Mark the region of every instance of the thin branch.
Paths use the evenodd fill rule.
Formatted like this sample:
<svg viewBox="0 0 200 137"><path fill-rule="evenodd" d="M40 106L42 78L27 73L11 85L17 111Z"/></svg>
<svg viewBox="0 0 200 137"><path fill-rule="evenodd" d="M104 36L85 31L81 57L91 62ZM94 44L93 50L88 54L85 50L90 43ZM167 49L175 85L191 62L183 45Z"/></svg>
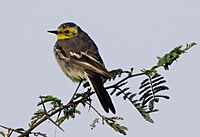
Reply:
<svg viewBox="0 0 200 137"><path fill-rule="evenodd" d="M19 131L15 129L11 128L1 125L0 126L0 127L5 129L9 131L12 131L16 133L22 134L24 132Z"/></svg>
<svg viewBox="0 0 200 137"><path fill-rule="evenodd" d="M86 102L86 105L87 103L90 107L91 108L101 117L103 118L104 116L99 113L101 112L96 111L98 110L94 108L90 103Z"/></svg>
<svg viewBox="0 0 200 137"><path fill-rule="evenodd" d="M144 75L146 74L144 73L140 73L136 74L132 75L132 74L127 76L118 82L114 84L107 87L105 88L108 89L115 88L116 87L120 84L128 79L132 78L133 77Z"/></svg>
<svg viewBox="0 0 200 137"><path fill-rule="evenodd" d="M57 123L53 121L49 116L49 114L48 114L45 106L44 103L42 103L42 104L45 114L50 121L57 127L64 132L64 131L60 126L56 124ZM44 102L43 101L41 97L41 102Z"/></svg>

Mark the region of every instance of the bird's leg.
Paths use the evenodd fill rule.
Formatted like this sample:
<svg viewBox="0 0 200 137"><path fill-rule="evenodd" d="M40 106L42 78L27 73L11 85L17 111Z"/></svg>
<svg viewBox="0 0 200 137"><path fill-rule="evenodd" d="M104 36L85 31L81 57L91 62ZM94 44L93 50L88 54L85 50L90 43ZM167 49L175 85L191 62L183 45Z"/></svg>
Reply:
<svg viewBox="0 0 200 137"><path fill-rule="evenodd" d="M82 80L81 80L78 85L70 101L71 102L74 98L82 82Z"/></svg>
<svg viewBox="0 0 200 137"><path fill-rule="evenodd" d="M82 80L81 80L78 85L69 103L72 103L72 107L74 111L73 116L74 118L75 116L75 105L73 104L73 100L76 94L77 93L80 86L82 82Z"/></svg>

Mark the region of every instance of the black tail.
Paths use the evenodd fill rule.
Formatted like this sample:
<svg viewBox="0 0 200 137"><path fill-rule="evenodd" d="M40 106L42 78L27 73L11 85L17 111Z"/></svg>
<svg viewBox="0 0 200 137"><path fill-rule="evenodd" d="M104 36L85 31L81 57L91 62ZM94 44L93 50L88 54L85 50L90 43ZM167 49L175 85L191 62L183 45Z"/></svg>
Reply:
<svg viewBox="0 0 200 137"><path fill-rule="evenodd" d="M102 81L102 79L100 75L92 75L94 76L89 76L89 78L94 89L101 104L104 109L108 114L110 108L110 110L111 110L114 115L116 112L114 106L108 93L104 87Z"/></svg>

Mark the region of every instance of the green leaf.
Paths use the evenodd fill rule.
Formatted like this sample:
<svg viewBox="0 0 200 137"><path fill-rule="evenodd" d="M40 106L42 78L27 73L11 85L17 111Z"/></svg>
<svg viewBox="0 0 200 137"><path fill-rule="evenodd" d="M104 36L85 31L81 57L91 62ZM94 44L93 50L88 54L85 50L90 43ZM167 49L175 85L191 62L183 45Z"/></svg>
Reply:
<svg viewBox="0 0 200 137"><path fill-rule="evenodd" d="M112 92L111 91L110 95L113 95L116 91L118 89L114 88Z"/></svg>
<svg viewBox="0 0 200 137"><path fill-rule="evenodd" d="M127 132L128 128L124 126L121 126L118 122L117 124L117 120L123 120L123 118L119 117L115 117L107 118L109 117L104 117L104 119L108 125L112 128L117 132L122 133L120 134L126 135L126 130Z"/></svg>
<svg viewBox="0 0 200 137"><path fill-rule="evenodd" d="M158 82L157 82L152 85L152 87L155 87L160 85L167 82L165 81L167 80L162 80ZM152 81L152 83L153 83L153 82Z"/></svg>
<svg viewBox="0 0 200 137"><path fill-rule="evenodd" d="M68 118L67 115L65 115L56 120L56 124L58 124L60 126L65 120L66 119Z"/></svg>
<svg viewBox="0 0 200 137"><path fill-rule="evenodd" d="M144 110L146 109L142 109L144 108L138 106L137 108L140 113L145 120L151 123L154 123L153 119L149 116L151 115Z"/></svg>
<svg viewBox="0 0 200 137"><path fill-rule="evenodd" d="M5 133L1 131L0 130L0 135L4 137L6 137Z"/></svg>
<svg viewBox="0 0 200 137"><path fill-rule="evenodd" d="M154 78L152 76L152 83L154 83L163 79L164 79L164 77Z"/></svg>
<svg viewBox="0 0 200 137"><path fill-rule="evenodd" d="M148 70L144 69L142 70L140 70L148 76L152 76L158 73L157 72L155 69Z"/></svg>
<svg viewBox="0 0 200 137"><path fill-rule="evenodd" d="M132 94L131 92L127 92L128 93L125 93L123 98L125 101L127 97L128 99L128 96Z"/></svg>
<svg viewBox="0 0 200 137"><path fill-rule="evenodd" d="M170 97L166 95L155 95L155 97L163 98L168 99L170 99Z"/></svg>
<svg viewBox="0 0 200 137"><path fill-rule="evenodd" d="M123 91L120 91L116 93L116 96L118 96L124 93Z"/></svg>
<svg viewBox="0 0 200 137"><path fill-rule="evenodd" d="M150 83L147 84L150 86L144 85L147 87L144 87L142 86L143 89L139 92L139 95L145 92L146 94L147 91L151 91L152 90L148 90L152 87L149 85Z"/></svg>
<svg viewBox="0 0 200 137"><path fill-rule="evenodd" d="M121 69L118 69L110 71L111 75L115 78L112 79L115 79L117 77L121 77L121 75L122 75L124 71Z"/></svg>
<svg viewBox="0 0 200 137"><path fill-rule="evenodd" d="M132 103L139 112L143 118L147 121L151 123L154 123L153 119L149 116L151 115L145 110L147 109L142 107L140 102L138 100L134 100Z"/></svg>
<svg viewBox="0 0 200 137"><path fill-rule="evenodd" d="M185 52L194 46L197 45L194 41L193 43L189 44L186 45L185 49L182 50Z"/></svg>
<svg viewBox="0 0 200 137"><path fill-rule="evenodd" d="M132 93L128 98L129 100L133 100L133 99L137 94L136 93Z"/></svg>
<svg viewBox="0 0 200 137"><path fill-rule="evenodd" d="M43 101L41 101L36 105L39 106L47 102L50 102L55 100L56 98L50 95L46 95L48 96L40 96L39 98L43 99L41 100Z"/></svg>
<svg viewBox="0 0 200 137"><path fill-rule="evenodd" d="M159 73L156 73L156 74L152 76L152 80L153 79L157 78L161 76Z"/></svg>
<svg viewBox="0 0 200 137"><path fill-rule="evenodd" d="M149 109L151 112L154 108L154 99L153 99L149 101Z"/></svg>
<svg viewBox="0 0 200 137"><path fill-rule="evenodd" d="M144 85L146 85L147 82L148 84L149 78L147 78L141 82L141 86ZM141 89L143 87L138 88Z"/></svg>
<svg viewBox="0 0 200 137"><path fill-rule="evenodd" d="M22 132L26 130L22 128L16 128L18 129L14 129L20 132Z"/></svg>
<svg viewBox="0 0 200 137"><path fill-rule="evenodd" d="M181 56L179 55L181 55L191 48L197 44L193 42L194 43L189 44L188 43L184 49L183 46L178 46L176 47L171 51L167 54L166 54L162 57L157 57L158 59L157 65L156 67L154 66L153 68L157 68L162 66L162 68L163 66L165 70L169 70L169 66Z"/></svg>

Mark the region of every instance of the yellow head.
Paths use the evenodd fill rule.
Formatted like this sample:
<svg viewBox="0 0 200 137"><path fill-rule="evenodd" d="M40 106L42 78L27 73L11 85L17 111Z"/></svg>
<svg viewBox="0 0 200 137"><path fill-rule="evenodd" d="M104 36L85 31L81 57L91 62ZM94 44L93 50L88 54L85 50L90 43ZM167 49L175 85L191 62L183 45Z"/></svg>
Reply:
<svg viewBox="0 0 200 137"><path fill-rule="evenodd" d="M66 22L68 23L64 23L59 26L57 30L53 31L48 31L49 33L53 33L57 35L58 40L69 39L74 37L78 35L78 26L75 24L71 22Z"/></svg>

